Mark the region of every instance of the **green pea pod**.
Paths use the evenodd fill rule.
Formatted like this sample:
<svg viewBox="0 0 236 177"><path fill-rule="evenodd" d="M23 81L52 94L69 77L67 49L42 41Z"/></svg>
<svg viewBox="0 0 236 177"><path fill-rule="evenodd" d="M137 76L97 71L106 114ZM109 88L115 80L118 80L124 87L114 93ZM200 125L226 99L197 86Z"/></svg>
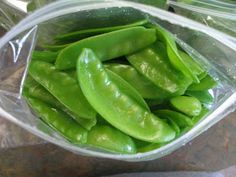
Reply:
<svg viewBox="0 0 236 177"><path fill-rule="evenodd" d="M131 99L138 103L138 104L142 106L146 109L150 111L150 109L145 101L139 93L127 82L118 75L108 69L106 69L106 71L108 75L108 76L111 80L113 82L117 85L120 91L121 91Z"/></svg>
<svg viewBox="0 0 236 177"><path fill-rule="evenodd" d="M29 103L32 109L40 116L43 121L56 130L63 136L73 143L75 144L79 144L86 143L87 141L87 131L78 124L66 114L54 108L39 100L32 98L27 97L27 100Z"/></svg>
<svg viewBox="0 0 236 177"><path fill-rule="evenodd" d="M158 87L172 95L182 95L190 84L193 82L190 78L186 77L181 73L171 66L171 65L168 60L168 57L165 52L166 51L165 47L162 43L158 42L155 43L155 44L145 49L133 54L128 56L128 60L141 74L147 78Z"/></svg>
<svg viewBox="0 0 236 177"><path fill-rule="evenodd" d="M69 46L68 44L56 45L53 44L49 45L45 45L47 44L43 45L43 49L44 48L51 51L56 52L58 52L63 49Z"/></svg>
<svg viewBox="0 0 236 177"><path fill-rule="evenodd" d="M94 52L90 49L84 49L80 56L78 60L77 66L77 70L79 82L82 90L87 99L97 112L113 126L125 133L131 136L144 141L153 142L166 142L172 140L175 136L175 131L171 128L167 124L157 117L150 112L137 102L125 94L123 92L111 79L108 74L106 70L99 59L95 56Z"/></svg>
<svg viewBox="0 0 236 177"><path fill-rule="evenodd" d="M81 54L83 48L91 48L97 55L100 60L103 61L109 60L115 58L132 53L141 49L152 43L156 40L155 29L147 29L143 27L132 27L125 29L119 30L104 34L99 35L81 40L70 45L61 51L58 56L55 64L57 68L62 70L67 69L74 68L79 55Z"/></svg>
<svg viewBox="0 0 236 177"><path fill-rule="evenodd" d="M198 76L199 75L203 73L204 71L196 61L194 61L194 59L186 53L181 51L182 50L178 50L178 52L180 56L186 65L193 73L193 74Z"/></svg>
<svg viewBox="0 0 236 177"><path fill-rule="evenodd" d="M160 117L167 119L170 119L174 121L180 128L184 128L189 126L192 127L193 123L191 119L191 118L188 117L183 114L180 113L175 111L169 110L157 110L153 112Z"/></svg>
<svg viewBox="0 0 236 177"><path fill-rule="evenodd" d="M208 75L202 79L200 83L196 84L198 83L195 83L189 86L188 89L188 90L195 91L199 91L208 90L214 88L217 84L217 82L210 76Z"/></svg>
<svg viewBox="0 0 236 177"><path fill-rule="evenodd" d="M85 119L77 116L70 111L63 105L51 94L42 86L38 83L30 76L28 74L26 81L25 80L24 90L27 88L28 95L33 98L35 98L44 102L52 106L61 110L71 116L77 122L83 127L89 130L97 123L96 118L92 119Z"/></svg>
<svg viewBox="0 0 236 177"><path fill-rule="evenodd" d="M158 25L153 26L155 27L157 35L157 39L160 40L165 43L167 49L167 53L170 61L173 66L178 70L183 73L186 77L188 77L192 78L194 82L199 83L199 81L197 77L193 71L188 66L184 60L182 58L179 53L179 51L176 45L174 37L167 31L165 29Z"/></svg>
<svg viewBox="0 0 236 177"><path fill-rule="evenodd" d="M149 110L149 107L140 94L128 83L124 80L118 75L114 73L108 69L107 71L109 76L112 80L114 82L118 85L121 90L122 90L133 99L137 101L141 105L145 108ZM76 73L73 69L72 71L67 72L70 76L76 79Z"/></svg>
<svg viewBox="0 0 236 177"><path fill-rule="evenodd" d="M192 97L196 97L201 103L206 104L212 104L214 100L214 97L210 94L208 90L198 91L193 91L189 90L187 91L186 91L185 95L192 96Z"/></svg>
<svg viewBox="0 0 236 177"><path fill-rule="evenodd" d="M32 60L38 60L47 62L51 63L55 61L57 57L58 53L57 52L45 51L33 51L32 56Z"/></svg>
<svg viewBox="0 0 236 177"><path fill-rule="evenodd" d="M197 116L201 113L201 109L202 109L201 103L197 98L189 96L176 96L178 97L171 98L170 101L171 106L175 109L189 116Z"/></svg>
<svg viewBox="0 0 236 177"><path fill-rule="evenodd" d="M91 106L86 99L83 94L80 87L75 79L72 78L67 74L63 72L58 71L54 66L48 63L40 61L32 61L29 68L29 72L32 77L39 83L44 87L59 101L70 111L74 114L80 117L88 119L94 119L96 116L96 112Z"/></svg>
<svg viewBox="0 0 236 177"><path fill-rule="evenodd" d="M113 31L123 29L132 27L139 26L146 24L148 22L145 18L144 20L138 21L130 24L118 26L108 27L99 28L87 29L73 32L61 35L56 36L55 40L62 42L73 42L89 37L96 35Z"/></svg>
<svg viewBox="0 0 236 177"><path fill-rule="evenodd" d="M162 100L167 98L171 96L171 94L162 89L158 87L142 75L134 68L133 67L129 65L119 64L109 64L105 65L105 67L114 72L120 76L130 84L140 93L143 98L150 99L155 99Z"/></svg>
<svg viewBox="0 0 236 177"><path fill-rule="evenodd" d="M28 75L24 83L24 89L27 88L28 92L28 93L30 96L31 97L36 98L50 105L60 109L62 109L65 107L51 94L42 86L37 82L29 75Z"/></svg>
<svg viewBox="0 0 236 177"><path fill-rule="evenodd" d="M172 121L174 120L168 117L166 117L168 121L168 123L173 129L174 131L175 129L176 134L176 138L180 133L180 128L176 122L174 121Z"/></svg>
<svg viewBox="0 0 236 177"><path fill-rule="evenodd" d="M195 124L199 122L209 111L210 110L205 107L203 107L201 113L197 116L193 117L192 122Z"/></svg>
<svg viewBox="0 0 236 177"><path fill-rule="evenodd" d="M88 135L87 144L110 151L117 153L126 154L132 154L136 153L136 149L135 144L131 138L127 135L120 131L107 125L103 125L101 126L96 126L91 129L88 133Z"/></svg>

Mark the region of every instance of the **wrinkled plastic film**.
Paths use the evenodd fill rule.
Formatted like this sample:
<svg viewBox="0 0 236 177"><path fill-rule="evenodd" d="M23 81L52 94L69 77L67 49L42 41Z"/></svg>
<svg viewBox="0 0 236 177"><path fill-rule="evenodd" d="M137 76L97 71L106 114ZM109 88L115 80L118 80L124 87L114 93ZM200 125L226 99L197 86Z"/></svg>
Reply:
<svg viewBox="0 0 236 177"><path fill-rule="evenodd" d="M131 161L137 161L148 160L161 157L171 152L186 143L221 119L235 108L236 71L232 68L236 65L236 46L228 44L228 39L220 40L218 32L191 21L191 22L183 18L159 9L127 2L108 2L102 1L95 6L91 3L75 2L71 0L61 6L55 6L55 11L51 10L45 14L32 14L32 19L29 17L6 35L0 42L1 45L5 41L0 50L0 67L1 71L0 80L0 114L29 131L46 140L79 154L101 157L112 158ZM198 62L204 66L214 78L218 80L220 84L218 88L214 89L215 102L210 113L192 130L171 143L161 148L148 153L132 155L117 155L99 150L95 148L80 146L75 146L71 144L43 122L31 111L25 101L20 97L24 79L27 73L27 66L30 60L31 54L33 49L40 49L43 44L49 43L53 42L53 38L59 34L63 34L76 29L82 29L127 24L144 18L147 18L170 31L176 38L179 46L187 51Z"/></svg>
<svg viewBox="0 0 236 177"><path fill-rule="evenodd" d="M174 9L175 13L182 15L186 17L202 23L208 26L212 27L229 35L233 37L236 37L236 2L234 1L228 1L210 0L206 2L207 1L201 0L189 0L191 1L181 0L176 1L172 0L168 0L168 4Z"/></svg>
<svg viewBox="0 0 236 177"><path fill-rule="evenodd" d="M0 50L0 57L1 55L0 62L0 92L2 92L9 95L13 95L16 97L20 97L22 90L22 85L25 78L27 68L27 64L30 58L32 50L33 50L35 43L36 38L37 26L35 26L30 30L24 33L17 36L13 39L4 45Z"/></svg>

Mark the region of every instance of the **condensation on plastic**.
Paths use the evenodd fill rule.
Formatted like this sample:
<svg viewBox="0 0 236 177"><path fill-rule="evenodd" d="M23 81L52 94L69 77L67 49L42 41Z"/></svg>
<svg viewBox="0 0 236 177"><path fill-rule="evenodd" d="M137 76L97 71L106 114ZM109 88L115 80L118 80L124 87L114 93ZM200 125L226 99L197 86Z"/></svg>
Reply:
<svg viewBox="0 0 236 177"><path fill-rule="evenodd" d="M209 0L207 1L204 0L168 0L168 4L173 8L176 13L192 19L199 22L203 23L209 26L219 30L231 36L236 37L236 1Z"/></svg>
<svg viewBox="0 0 236 177"><path fill-rule="evenodd" d="M236 72L235 68L236 62L236 44L231 41L227 35L218 31L193 21L166 11L153 7L131 2L119 1L99 1L89 2L68 0L53 3L35 12L26 18L8 32L0 41L0 115L20 126L32 133L46 140L76 153L84 155L116 159L130 161L144 161L159 158L172 152L185 144L209 128L235 109L236 105L236 95L235 91L236 85ZM148 18L154 23L159 24L174 34L179 45L183 48L208 70L210 74L220 82L220 86L214 90L215 102L210 113L203 118L197 125L188 132L172 142L158 149L148 152L131 155L115 154L90 147L84 146L76 146L70 143L41 121L29 108L25 101L20 97L22 86L27 70L27 65L30 60L31 53L34 47L38 48L45 43L50 43L55 35L67 32L74 29L82 29L96 27L124 24L143 18Z"/></svg>

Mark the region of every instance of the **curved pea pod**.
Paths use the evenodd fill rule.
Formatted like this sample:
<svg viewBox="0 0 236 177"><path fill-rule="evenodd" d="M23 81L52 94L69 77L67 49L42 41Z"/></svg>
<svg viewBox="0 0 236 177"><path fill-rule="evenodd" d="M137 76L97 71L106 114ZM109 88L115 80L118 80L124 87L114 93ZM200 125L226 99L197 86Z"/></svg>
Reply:
<svg viewBox="0 0 236 177"><path fill-rule="evenodd" d="M138 102L131 98L122 91L111 79L108 74L106 70L99 59L95 55L93 51L89 49L84 49L78 60L77 66L77 70L79 82L82 90L87 99L97 112L113 126L125 133L131 136L144 141L153 142L166 142L172 140L175 136L175 131L164 122L142 106Z"/></svg>
<svg viewBox="0 0 236 177"><path fill-rule="evenodd" d="M73 68L76 66L76 62L84 47L85 48L91 48L97 55L100 60L103 61L109 60L115 58L132 53L141 49L153 43L156 39L155 30L153 29L147 29L143 27L132 27L125 29L119 30L108 33L95 36L81 40L70 45L61 51L58 56L55 64L57 68L62 70L65 69Z"/></svg>
<svg viewBox="0 0 236 177"><path fill-rule="evenodd" d="M65 34L56 36L55 40L63 42L73 42L89 37L96 35L113 31L127 28L144 25L144 23L145 25L148 21L145 19L130 24L117 26L107 27L97 28L81 30Z"/></svg>
<svg viewBox="0 0 236 177"><path fill-rule="evenodd" d="M141 74L133 67L129 65L119 64L108 64L104 66L114 72L124 79L125 80L131 85L140 93L143 98L150 99L155 99L162 100L167 98L171 96L171 94L162 89L158 87L153 83L146 78Z"/></svg>
<svg viewBox="0 0 236 177"><path fill-rule="evenodd" d="M44 102L52 106L61 110L66 113L70 116L83 127L89 130L95 125L96 125L96 118L90 119L85 119L78 116L74 114L70 111L63 105L51 94L47 91L44 87L37 83L34 84L29 87L28 88L28 92L29 96L35 98Z"/></svg>
<svg viewBox="0 0 236 177"><path fill-rule="evenodd" d="M63 136L69 140L71 142L75 144L82 144L87 142L87 131L78 124L66 114L60 111L55 108L53 108L45 103L39 100L32 98L27 97L27 100L31 107L43 121L56 130Z"/></svg>
<svg viewBox="0 0 236 177"><path fill-rule="evenodd" d="M207 76L203 78L200 82L201 83L196 84L198 83L194 83L188 87L188 90L195 91L199 91L208 90L214 88L217 84L217 83L211 76L207 75Z"/></svg>
<svg viewBox="0 0 236 177"><path fill-rule="evenodd" d="M176 137L180 134L180 130L181 131L179 126L178 125L175 121L172 121L174 120L168 117L166 117L168 121L168 123L173 129L173 131L174 129L176 133Z"/></svg>
<svg viewBox="0 0 236 177"><path fill-rule="evenodd" d="M202 69L201 67L196 61L195 62L193 58L186 53L181 51L182 50L178 50L180 56L186 65L193 73L193 74L198 76L203 73L204 73L203 67ZM199 77L198 78L199 80Z"/></svg>
<svg viewBox="0 0 236 177"><path fill-rule="evenodd" d="M136 149L135 144L132 139L127 135L120 131L110 126L106 125L98 126L98 125L94 127L88 132L88 135L87 144L92 145L96 147L110 151L117 153L126 154L132 154L136 153Z"/></svg>
<svg viewBox="0 0 236 177"><path fill-rule="evenodd" d="M167 110L158 110L154 111L155 114L162 118L169 119L173 120L180 128L184 128L190 126L190 128L193 124L192 119L188 117L183 114L180 113L175 111L169 110L165 109Z"/></svg>
<svg viewBox="0 0 236 177"><path fill-rule="evenodd" d="M181 56L180 57L179 51L176 45L174 37L167 31L163 28L158 25L152 26L155 27L157 35L157 40L159 40L165 43L167 49L167 53L170 61L173 66L178 70L183 73L186 77L188 77L192 78L194 82L199 83L199 81L196 74L191 70Z"/></svg>
<svg viewBox="0 0 236 177"><path fill-rule="evenodd" d="M209 111L210 110L205 107L203 107L201 113L197 116L193 117L192 122L195 124L199 122Z"/></svg>
<svg viewBox="0 0 236 177"><path fill-rule="evenodd" d="M118 75L107 69L106 71L108 75L108 76L111 80L112 82L118 86L119 90L129 97L131 99L138 103L139 105L150 111L149 107L145 101L139 93L127 82Z"/></svg>
<svg viewBox="0 0 236 177"><path fill-rule="evenodd" d="M51 63L55 61L57 57L58 53L57 52L45 51L33 51L32 56L32 60L38 60L47 62Z"/></svg>
<svg viewBox="0 0 236 177"><path fill-rule="evenodd" d="M54 66L48 63L40 61L32 61L29 67L29 72L32 77L45 88L61 103L70 111L74 114L80 117L88 119L94 119L96 116L96 111L93 109L84 96L78 83L75 79L72 78L67 74L63 72L58 71Z"/></svg>
<svg viewBox="0 0 236 177"><path fill-rule="evenodd" d="M209 90L197 91L195 91L187 90L185 94L186 95L194 97L198 99L201 103L206 104L212 104L214 100L214 98L209 92Z"/></svg>
<svg viewBox="0 0 236 177"><path fill-rule="evenodd" d="M180 112L181 112L191 117L192 116L197 116L201 113L201 109L202 109L201 103L197 98L189 96L179 96L170 99L170 103L172 107Z"/></svg>
<svg viewBox="0 0 236 177"><path fill-rule="evenodd" d="M129 62L145 77L151 81L154 84L161 89L173 95L182 95L188 87L192 82L191 78L186 77L181 73L171 66L171 65L168 60L168 57L165 52L166 51L165 47L162 43L158 42L155 43L155 44L142 50L127 57Z"/></svg>

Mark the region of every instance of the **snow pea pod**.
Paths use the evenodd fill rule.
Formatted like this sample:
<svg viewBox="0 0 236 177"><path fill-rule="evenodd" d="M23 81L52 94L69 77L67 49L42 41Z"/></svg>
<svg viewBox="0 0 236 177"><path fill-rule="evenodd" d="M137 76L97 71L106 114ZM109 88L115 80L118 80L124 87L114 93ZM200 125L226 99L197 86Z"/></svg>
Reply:
<svg viewBox="0 0 236 177"><path fill-rule="evenodd" d="M207 90L211 89L217 85L217 83L211 76L207 75L207 76L203 78L200 82L201 83L195 83L191 84L188 88L188 90L195 91L200 91Z"/></svg>
<svg viewBox="0 0 236 177"><path fill-rule="evenodd" d="M138 52L128 56L127 58L130 63L144 76L147 78L158 87L163 90L164 90L170 94L175 95L182 95L190 84L193 82L190 78L184 76L183 74L172 67L168 60L168 56L166 54L166 50L165 46L161 43L160 42L156 42L156 43Z"/></svg>
<svg viewBox="0 0 236 177"><path fill-rule="evenodd" d="M110 70L108 69L107 68L107 72L109 76L112 80L114 82L118 85L121 90L122 90L133 99L137 101L141 105L145 108L149 110L149 107L145 101L139 93L139 91L138 93L134 87L133 87L127 82L118 75ZM66 73L70 74L69 75L75 79L77 79L77 76L76 71L72 70Z"/></svg>
<svg viewBox="0 0 236 177"><path fill-rule="evenodd" d="M39 83L44 87L59 101L69 110L74 114L78 116L79 117L89 119L94 119L96 116L96 112L91 106L86 99L83 94L80 87L75 79L72 78L67 74L63 72L58 71L52 64L40 61L32 61L30 64L29 71L30 75Z"/></svg>
<svg viewBox="0 0 236 177"><path fill-rule="evenodd" d="M199 83L199 81L196 74L191 70L186 63L182 58L179 53L179 51L176 45L174 37L166 30L160 26L155 24L156 25L152 25L152 27L155 27L157 35L157 40L159 40L165 43L167 49L167 53L170 61L173 66L178 70L183 73L186 77L188 77L192 78L194 82Z"/></svg>
<svg viewBox="0 0 236 177"><path fill-rule="evenodd" d="M120 131L110 126L106 125L101 125L103 126L96 126L91 129L88 133L88 135L87 144L91 145L110 151L117 153L128 154L132 154L136 153L136 149L135 144L132 139L127 135Z"/></svg>
<svg viewBox="0 0 236 177"><path fill-rule="evenodd" d="M203 73L204 71L196 61L194 61L194 59L186 53L181 51L182 50L178 50L178 52L183 61L186 65L193 73L193 74L198 76L199 75ZM199 80L199 77L198 78Z"/></svg>
<svg viewBox="0 0 236 177"><path fill-rule="evenodd" d="M90 119L85 119L78 116L74 114L70 111L62 104L50 93L42 86L34 80L33 79L32 77L27 76L25 87L27 87L28 95L31 97L35 98L44 102L52 106L53 107L57 108L68 114L70 116L83 127L89 130L97 123L96 118Z"/></svg>
<svg viewBox="0 0 236 177"><path fill-rule="evenodd" d="M47 62L51 63L55 61L57 57L58 53L57 52L45 51L33 51L32 56L32 58L30 59L34 60L38 60Z"/></svg>
<svg viewBox="0 0 236 177"><path fill-rule="evenodd" d="M197 116L201 113L201 109L202 109L201 103L197 98L189 96L176 96L178 97L171 98L170 101L171 106L175 109L189 116Z"/></svg>
<svg viewBox="0 0 236 177"><path fill-rule="evenodd" d="M61 70L75 68L78 57L81 53L83 48L91 48L97 55L100 60L104 61L119 57L121 56L130 54L143 48L153 43L156 39L155 29L147 29L143 27L133 27L125 29L119 30L104 34L99 35L81 40L70 45L61 51L58 56L55 64L56 68Z"/></svg>
<svg viewBox="0 0 236 177"><path fill-rule="evenodd" d="M77 66L77 70L79 82L82 90L84 94L90 103L98 113L112 125L128 135L144 141L153 142L166 142L172 140L175 136L175 131L171 127L142 106L137 102L128 96L112 81L103 65L91 49L84 49L80 56L78 60Z"/></svg>
<svg viewBox="0 0 236 177"><path fill-rule="evenodd" d="M87 142L87 131L78 124L66 114L55 108L53 108L45 103L39 100L32 98L28 97L27 100L29 103L32 109L40 116L43 121L56 130L63 136L66 138L71 142L75 144L82 144Z"/></svg>
<svg viewBox="0 0 236 177"><path fill-rule="evenodd" d="M158 87L146 78L141 74L133 67L129 65L119 64L108 64L104 66L114 72L120 76L136 89L142 96L143 98L150 99L155 99L162 100L167 98L171 96L171 94L162 89Z"/></svg>
<svg viewBox="0 0 236 177"><path fill-rule="evenodd" d="M98 28L88 29L77 31L61 35L56 36L55 39L56 41L65 42L73 42L89 37L96 35L113 31L122 29L127 28L144 25L145 24L148 22L145 18L144 20L138 21L130 24L117 26L107 27Z"/></svg>
<svg viewBox="0 0 236 177"><path fill-rule="evenodd" d="M209 90L197 91L195 91L187 90L185 94L186 95L194 97L196 97L201 103L206 104L212 104L214 100L214 98L209 92Z"/></svg>
<svg viewBox="0 0 236 177"><path fill-rule="evenodd" d="M166 117L168 121L168 123L173 129L174 131L175 129L176 134L176 138L180 133L180 128L177 123L168 117Z"/></svg>
<svg viewBox="0 0 236 177"><path fill-rule="evenodd" d="M183 114L180 113L175 111L169 110L165 109L167 110L158 110L154 111L155 114L162 118L169 119L173 120L180 128L184 128L190 126L190 128L193 124L192 119L188 117Z"/></svg>
<svg viewBox="0 0 236 177"><path fill-rule="evenodd" d="M142 106L146 109L150 111L149 107L145 101L139 93L127 82L118 75L111 71L107 69L106 71L108 75L108 76L111 80L111 81L117 85L120 90L121 91L131 99L138 103L141 107Z"/></svg>

